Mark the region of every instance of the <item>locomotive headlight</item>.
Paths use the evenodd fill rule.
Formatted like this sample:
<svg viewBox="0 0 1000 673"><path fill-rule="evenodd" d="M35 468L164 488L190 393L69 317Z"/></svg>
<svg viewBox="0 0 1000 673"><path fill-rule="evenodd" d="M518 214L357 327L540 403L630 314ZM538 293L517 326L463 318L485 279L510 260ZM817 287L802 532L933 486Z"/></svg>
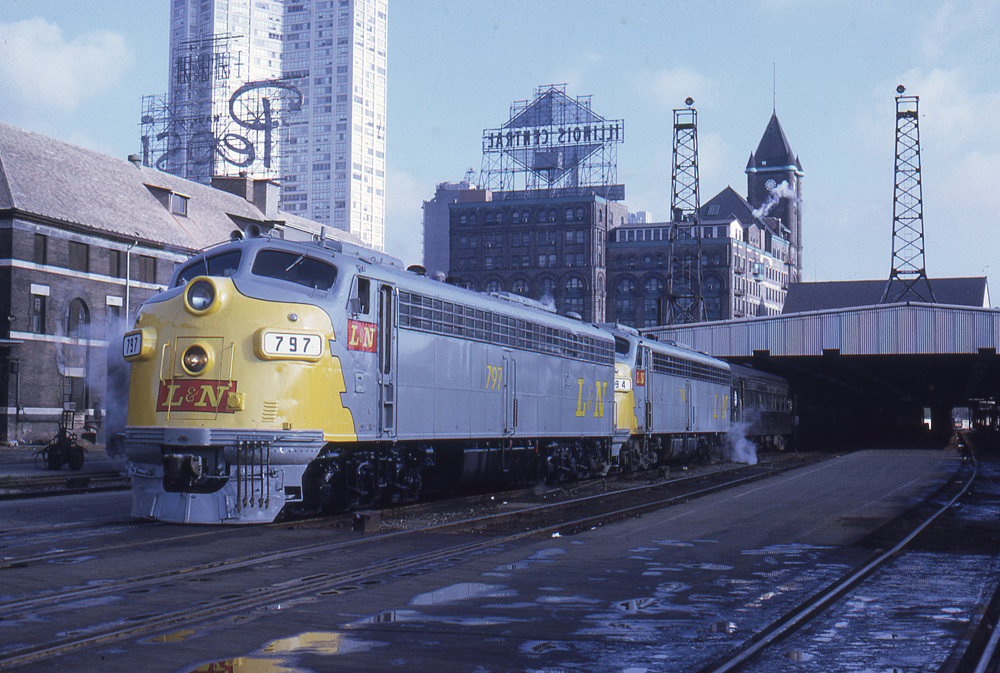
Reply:
<svg viewBox="0 0 1000 673"><path fill-rule="evenodd" d="M216 293L214 285L209 281L205 279L197 279L188 286L185 297L187 306L195 313L202 313L206 311L210 308L216 297Z"/></svg>
<svg viewBox="0 0 1000 673"><path fill-rule="evenodd" d="M184 351L181 362L183 368L189 375L200 375L210 363L210 355L204 347L198 344L193 344Z"/></svg>

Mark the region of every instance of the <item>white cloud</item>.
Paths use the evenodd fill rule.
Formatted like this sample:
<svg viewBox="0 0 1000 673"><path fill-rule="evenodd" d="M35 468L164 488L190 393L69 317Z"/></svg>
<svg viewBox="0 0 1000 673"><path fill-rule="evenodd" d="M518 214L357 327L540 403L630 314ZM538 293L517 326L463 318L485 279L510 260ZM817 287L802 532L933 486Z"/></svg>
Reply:
<svg viewBox="0 0 1000 673"><path fill-rule="evenodd" d="M63 111L73 111L81 102L99 95L115 84L132 62L133 56L123 36L109 32L93 32L80 35L70 41L66 40L60 27L38 17L14 23L0 23L0 79L3 83L2 91L15 103L39 109L53 108Z"/></svg>

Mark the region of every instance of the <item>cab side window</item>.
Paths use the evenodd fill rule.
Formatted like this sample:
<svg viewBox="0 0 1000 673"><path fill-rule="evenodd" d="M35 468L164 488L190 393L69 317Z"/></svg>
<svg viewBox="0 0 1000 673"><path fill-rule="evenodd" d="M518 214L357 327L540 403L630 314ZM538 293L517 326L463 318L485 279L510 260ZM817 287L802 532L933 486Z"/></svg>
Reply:
<svg viewBox="0 0 1000 673"><path fill-rule="evenodd" d="M371 308L370 283L369 279L359 277L357 280L356 293L352 302L352 308L358 313L366 315L370 314Z"/></svg>

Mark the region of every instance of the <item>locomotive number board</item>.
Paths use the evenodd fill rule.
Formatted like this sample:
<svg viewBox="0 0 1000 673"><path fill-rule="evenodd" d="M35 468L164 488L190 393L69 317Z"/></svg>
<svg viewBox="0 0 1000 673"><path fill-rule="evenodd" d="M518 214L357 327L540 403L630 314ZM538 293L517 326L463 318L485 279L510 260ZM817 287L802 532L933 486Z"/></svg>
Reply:
<svg viewBox="0 0 1000 673"><path fill-rule="evenodd" d="M320 358L324 351L324 339L322 335L315 333L273 330L266 329L259 332L258 350L260 355L266 359L301 359L316 360Z"/></svg>

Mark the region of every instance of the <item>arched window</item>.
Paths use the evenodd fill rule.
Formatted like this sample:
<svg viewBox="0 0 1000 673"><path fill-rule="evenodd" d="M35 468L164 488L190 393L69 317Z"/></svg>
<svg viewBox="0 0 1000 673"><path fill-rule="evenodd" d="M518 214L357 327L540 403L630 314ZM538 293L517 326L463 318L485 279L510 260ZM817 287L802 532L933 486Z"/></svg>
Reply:
<svg viewBox="0 0 1000 673"><path fill-rule="evenodd" d="M528 296L529 287L527 281L523 279L518 279L512 282L511 291L516 294L523 296Z"/></svg>
<svg viewBox="0 0 1000 673"><path fill-rule="evenodd" d="M557 212L555 209L553 209L549 211L548 216L548 221L551 222L556 222Z"/></svg>
<svg viewBox="0 0 1000 673"><path fill-rule="evenodd" d="M650 255L645 255L644 258L643 263L643 267L646 268L651 268L652 264L652 256Z"/></svg>
<svg viewBox="0 0 1000 673"><path fill-rule="evenodd" d="M576 219L581 220L585 219L584 218L584 212L585 214L584 208L580 207L576 209Z"/></svg>
<svg viewBox="0 0 1000 673"><path fill-rule="evenodd" d="M628 278L623 278L617 284L615 290L615 320L620 323L632 326L635 326L636 318L636 286L634 281Z"/></svg>
<svg viewBox="0 0 1000 673"><path fill-rule="evenodd" d="M664 323L663 312L662 299L664 287L664 282L658 277L652 277L645 282L643 288L643 322L642 326L652 326Z"/></svg>
<svg viewBox="0 0 1000 673"><path fill-rule="evenodd" d="M719 253L715 253L713 257L713 263L716 267L717 266L721 265L721 254Z"/></svg>
<svg viewBox="0 0 1000 673"><path fill-rule="evenodd" d="M502 287L500 281L494 279L486 282L484 289L485 292L498 292L502 291Z"/></svg>
<svg viewBox="0 0 1000 673"><path fill-rule="evenodd" d="M85 302L81 298L76 298L70 302L67 320L67 327L66 332L68 336L78 338L89 338L89 325L90 321L89 310Z"/></svg>
<svg viewBox="0 0 1000 673"><path fill-rule="evenodd" d="M665 256L662 254L657 254L656 259L656 264L657 268L663 268L665 265Z"/></svg>
<svg viewBox="0 0 1000 673"><path fill-rule="evenodd" d="M460 224L463 225L467 224L467 216L463 213L460 217Z"/></svg>
<svg viewBox="0 0 1000 673"><path fill-rule="evenodd" d="M631 269L635 269L637 263L637 259L635 255L630 255L628 258L628 268Z"/></svg>
<svg viewBox="0 0 1000 673"><path fill-rule="evenodd" d="M566 295L565 296L565 311L573 311L583 316L585 312L585 296L586 284L581 278L573 276L568 279L565 284Z"/></svg>
<svg viewBox="0 0 1000 673"><path fill-rule="evenodd" d="M512 212L512 222L516 224L520 222L520 212L516 210Z"/></svg>
<svg viewBox="0 0 1000 673"><path fill-rule="evenodd" d="M554 280L550 278L543 278L538 282L537 298L541 300L546 297L550 299L554 299L556 285Z"/></svg>
<svg viewBox="0 0 1000 673"><path fill-rule="evenodd" d="M707 320L721 320L727 317L723 315L722 302L722 282L714 275L706 275L703 280L702 290Z"/></svg>
<svg viewBox="0 0 1000 673"><path fill-rule="evenodd" d="M573 218L573 209L571 208L566 208L565 219L570 222Z"/></svg>

